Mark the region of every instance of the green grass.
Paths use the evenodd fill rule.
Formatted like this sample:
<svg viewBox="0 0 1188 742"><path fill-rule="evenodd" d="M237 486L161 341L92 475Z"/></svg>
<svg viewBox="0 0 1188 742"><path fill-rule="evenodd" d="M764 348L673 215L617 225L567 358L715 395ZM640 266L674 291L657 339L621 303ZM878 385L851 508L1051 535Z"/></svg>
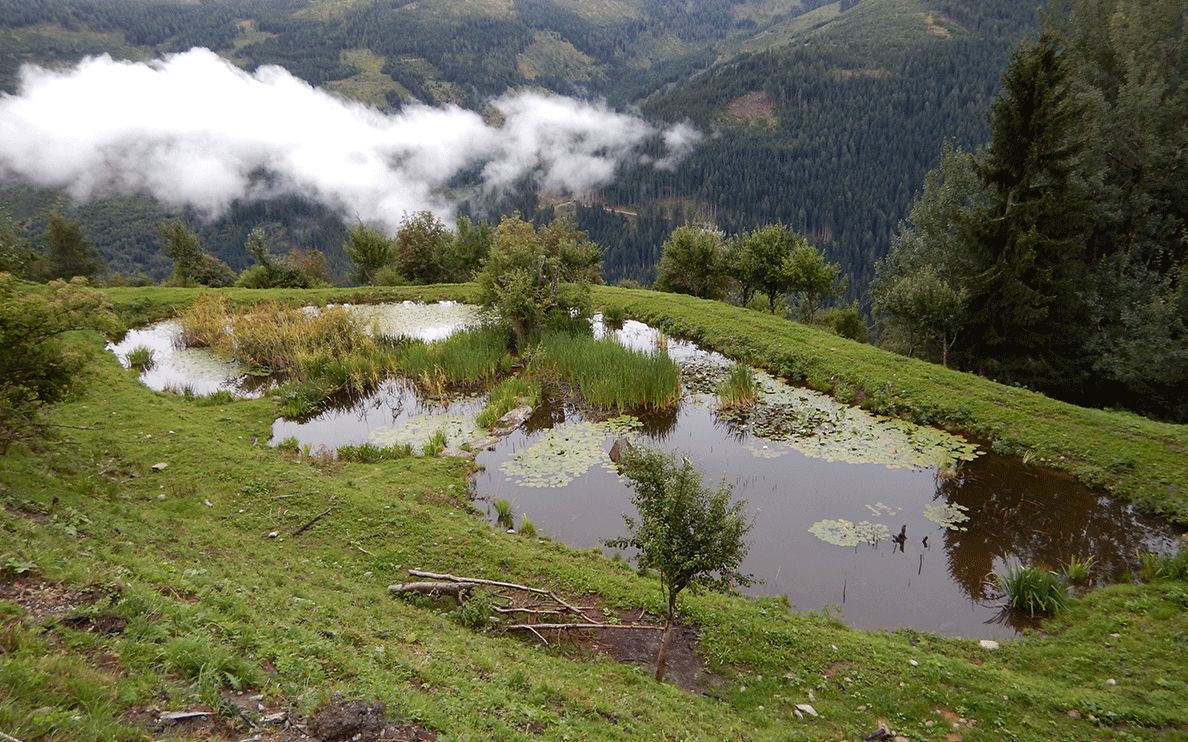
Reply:
<svg viewBox="0 0 1188 742"><path fill-rule="evenodd" d="M569 333L551 333L542 337L532 356L530 370L533 375L573 383L587 403L600 409L619 411L668 408L676 404L680 396L679 369L668 355L658 352L643 352L627 348L611 338L600 339Z"/></svg>
<svg viewBox="0 0 1188 742"><path fill-rule="evenodd" d="M1073 585L1083 585L1089 581L1096 559L1093 555L1084 558L1080 558L1075 556L1070 558L1064 566L1063 573L1066 580Z"/></svg>
<svg viewBox="0 0 1188 742"><path fill-rule="evenodd" d="M493 507L496 513L496 523L506 529L514 528L512 508L511 503L504 499L496 499L493 503Z"/></svg>
<svg viewBox="0 0 1188 742"><path fill-rule="evenodd" d="M673 294L597 286L593 293L596 303L623 305L632 317L731 357L878 413L968 433L996 451L1017 456L1029 455L1036 461L1071 473L1084 483L1137 503L1145 510L1188 526L1188 426L1153 421L1130 413L1086 408L1054 400L1044 395L854 342L817 328L717 302Z"/></svg>
<svg viewBox="0 0 1188 742"><path fill-rule="evenodd" d="M0 469L0 549L10 563L33 564L36 577L72 589L98 588L101 599L86 612L109 612L128 622L123 632L107 635L32 620L15 602L0 602L0 730L23 740L146 740L124 715L133 707L183 710L240 686L308 713L333 693L386 702L389 715L417 722L448 739L857 739L884 719L909 739L942 739L949 730L943 712L975 720L964 739L1172 738L1188 723L1182 637L1188 634L1188 586L1174 580L1093 590L1038 632L988 653L974 643L913 632L871 633L852 630L823 615L791 611L779 601L697 594L684 603L685 620L698 624L702 653L723 681L706 696L655 683L646 672L599 655L582 657L519 638L463 627L446 611L394 600L385 591L413 567L549 587L571 598L623 610L662 609L657 582L595 553L502 533L472 511L464 479L472 463L457 459L412 457L369 464L301 458L251 441L268 436L277 406L267 399L206 404L143 388L110 354L100 354L93 375L77 397L49 412L69 442L11 449ZM811 702L820 715L796 721L792 706ZM143 290L140 313L168 303ZM329 508L330 513L297 537L293 531ZM98 351L101 339L87 334L76 341Z"/></svg>
<svg viewBox="0 0 1188 742"><path fill-rule="evenodd" d="M1174 554L1167 554L1147 553L1142 555L1142 565L1140 569L1140 575L1145 579L1153 581L1160 580L1171 580L1188 582L1188 549L1182 549Z"/></svg>
<svg viewBox="0 0 1188 742"><path fill-rule="evenodd" d="M411 446L407 445L380 446L370 443L365 443L358 445L346 445L340 446L334 451L338 460L358 463L371 464L402 459L414 455Z"/></svg>
<svg viewBox="0 0 1188 742"><path fill-rule="evenodd" d="M471 386L492 380L509 369L512 361L510 350L511 337L509 331L497 326L485 326L460 331L441 341L433 343L415 342L408 343L399 364L401 373L413 379L440 379L446 384L454 386Z"/></svg>

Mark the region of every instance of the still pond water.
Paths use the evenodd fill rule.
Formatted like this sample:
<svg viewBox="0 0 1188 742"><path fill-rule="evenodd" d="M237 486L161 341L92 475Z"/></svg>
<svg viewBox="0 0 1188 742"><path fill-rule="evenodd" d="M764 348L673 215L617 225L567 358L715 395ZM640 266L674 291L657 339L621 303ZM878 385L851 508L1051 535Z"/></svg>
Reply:
<svg viewBox="0 0 1188 742"><path fill-rule="evenodd" d="M593 547L624 533L623 515L632 512L629 489L610 466L609 449L618 436L688 456L710 481L730 484L754 520L749 556L742 568L757 579L749 594L785 595L799 609L837 608L847 624L868 629L907 627L967 637L1011 636L1018 626L1004 620L985 576L1016 560L1057 569L1071 557L1094 556L1097 580L1117 580L1136 567L1137 551L1174 549L1175 534L1170 528L1055 472L989 453L944 432L879 418L763 374L760 408L748 415L725 415L717 411L711 389L731 363L726 358L632 321L614 332L595 321L595 334L611 334L627 346L669 353L682 369L683 396L680 406L666 414L606 420L559 399L545 399L525 424L478 457L473 489L482 508L499 498L511 501L517 522L526 515L541 534L577 547ZM486 400L478 395L440 403L422 399L407 382L392 380L365 399L304 421L277 420L273 428L273 444L290 437L315 449L363 443L420 445L437 430L444 430L452 447L481 435L473 421ZM236 369L197 350L165 352L165 371L146 371L144 382L155 388L191 386L197 394L221 388L251 393ZM381 332L438 339L477 320L471 308L453 304L425 305L407 303L363 310L381 319ZM119 355L150 338L158 347L168 346L177 326L162 322L112 348Z"/></svg>

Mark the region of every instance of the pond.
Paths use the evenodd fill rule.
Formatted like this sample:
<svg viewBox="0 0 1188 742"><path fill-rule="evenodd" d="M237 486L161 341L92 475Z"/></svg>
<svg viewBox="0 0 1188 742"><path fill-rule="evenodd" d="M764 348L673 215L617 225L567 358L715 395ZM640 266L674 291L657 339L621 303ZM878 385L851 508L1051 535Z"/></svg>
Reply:
<svg viewBox="0 0 1188 742"><path fill-rule="evenodd" d="M527 515L541 534L583 549L624 534L623 515L632 512L630 488L614 473L608 451L620 436L690 458L709 482L729 484L754 521L750 553L742 568L757 578L750 594L786 596L797 609L836 610L848 625L870 629L906 627L965 637L1010 637L1020 626L1003 618L985 577L1014 560L1058 569L1071 558L1095 557L1093 576L1102 581L1121 579L1137 566L1137 552L1173 550L1176 536L1173 529L1056 472L979 450L975 444L941 431L877 417L760 373L760 405L748 414L719 412L713 388L732 363L726 358L632 321L612 332L595 319L595 335L611 334L626 346L666 351L681 367L683 392L680 406L667 412L636 417L592 414L569 399L547 396L523 425L479 454L471 487L493 522L493 500L508 499L517 521ZM393 379L366 397L302 421L276 420L272 444L291 438L315 451L362 443L422 445L437 429L445 431L451 448L483 436L473 421L486 401L482 394L437 401L422 398L411 384ZM472 307L408 304L366 309L382 319L380 332L439 339L477 320ZM170 351L170 323L161 323L134 337L163 350L157 368L166 367L173 385L188 384L199 393L209 383L232 384L235 369L212 367L199 351ZM141 377L150 385L162 383L152 369ZM111 350L123 354L136 344L126 340Z"/></svg>

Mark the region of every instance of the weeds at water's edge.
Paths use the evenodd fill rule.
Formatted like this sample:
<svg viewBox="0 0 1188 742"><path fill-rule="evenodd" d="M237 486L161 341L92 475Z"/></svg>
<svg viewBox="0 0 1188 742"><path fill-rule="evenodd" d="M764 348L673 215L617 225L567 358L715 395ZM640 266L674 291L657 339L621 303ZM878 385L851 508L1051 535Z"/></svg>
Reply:
<svg viewBox="0 0 1188 742"><path fill-rule="evenodd" d="M743 410L752 408L758 399L758 384L753 370L745 364L735 363L729 370L726 376L717 388L720 409L729 409Z"/></svg>
<svg viewBox="0 0 1188 742"><path fill-rule="evenodd" d="M1011 565L1003 574L993 573L988 576L988 582L1004 595L1005 607L1011 610L1026 613L1029 617L1048 616L1054 615L1066 609L1069 599L1067 583L1056 573L1033 566Z"/></svg>
<svg viewBox="0 0 1188 742"><path fill-rule="evenodd" d="M127 353L126 357L129 367L139 372L143 372L152 368L155 364L155 354L152 348L142 345L134 347Z"/></svg>

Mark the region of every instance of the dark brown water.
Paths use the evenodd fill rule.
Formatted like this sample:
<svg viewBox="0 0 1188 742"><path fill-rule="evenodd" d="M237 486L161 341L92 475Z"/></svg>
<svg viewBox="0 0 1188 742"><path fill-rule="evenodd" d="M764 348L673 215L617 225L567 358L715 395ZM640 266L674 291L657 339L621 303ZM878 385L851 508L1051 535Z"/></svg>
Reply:
<svg viewBox="0 0 1188 742"><path fill-rule="evenodd" d="M894 460L894 435L874 434L857 424L853 443L835 440L817 448L812 437L793 446L753 435L755 420L725 420L698 390L698 369L722 369L729 361L684 342L658 340L656 332L635 322L615 335L626 345L642 348L662 347L686 369L687 394L677 410L645 418L631 433L637 441L688 456L710 481L730 483L754 520L749 557L743 566L759 580L748 593L787 596L797 609L836 609L849 625L872 629L906 627L974 638L1013 636L1016 626L1001 618L997 597L985 582L988 574L1016 561L1059 570L1071 557L1095 559L1092 575L1098 582L1120 579L1137 566L1138 551L1174 549L1176 534L1166 525L1138 514L1127 505L1092 492L1064 475L987 453L954 469ZM594 547L624 533L623 515L633 512L628 486L612 471L607 453L616 434L599 430L585 414L561 402L546 400L527 423L492 450L480 453L473 488L481 506L499 498L511 501L517 524L525 514L542 534L577 547ZM439 428L449 430L452 445L472 435L467 426L485 402L477 396L444 404L423 400L406 383L390 382L368 398L300 423L280 419L274 424L274 443L291 436L314 448L363 443L417 442ZM838 547L809 532L814 523L830 519L873 523L886 530L878 542ZM821 410L825 418L863 418L864 412L830 409L831 401L781 385L771 398ZM954 507L968 519L947 527L925 517L928 506ZM518 454L544 441L556 444L530 468L515 469ZM902 547L888 536L905 532Z"/></svg>
<svg viewBox="0 0 1188 742"><path fill-rule="evenodd" d="M1123 504L1095 494L1066 477L991 454L965 464L958 478L939 482L934 472L824 461L793 451L778 458L756 458L745 445L754 442L746 433L718 420L712 409L686 405L668 428L641 434L642 442L688 456L710 480L726 480L754 518L750 554L743 568L761 581L746 590L752 594L785 595L800 610L837 606L848 625L872 629L908 626L945 634L975 637L1012 635L1015 628L997 622L997 598L986 585L986 575L1013 559L1057 569L1071 557L1095 556L1098 579L1116 579L1136 566L1136 550L1168 550L1174 542L1170 530ZM577 547L593 547L624 533L622 514L633 513L628 486L609 470L597 466L562 488L525 487L500 468L518 450L537 442L545 431L525 428L513 434L495 451L481 454L474 486L480 497L508 499L516 515L527 514L540 532ZM814 522L831 518L885 522L894 534L907 527L903 549L890 540L847 548L823 542L807 531ZM936 502L968 507L964 531L944 528L922 516L923 506ZM553 408L540 414L555 422L563 414Z"/></svg>

